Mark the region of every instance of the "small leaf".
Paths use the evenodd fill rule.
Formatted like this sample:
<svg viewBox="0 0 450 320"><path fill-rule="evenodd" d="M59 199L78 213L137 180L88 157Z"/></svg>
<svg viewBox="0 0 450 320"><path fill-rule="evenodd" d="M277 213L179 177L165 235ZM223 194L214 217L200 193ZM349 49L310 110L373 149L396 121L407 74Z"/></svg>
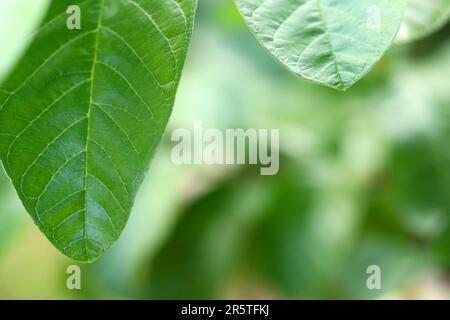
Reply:
<svg viewBox="0 0 450 320"><path fill-rule="evenodd" d="M416 41L429 35L443 26L450 18L450 0L409 0L405 14L405 16L396 39L396 43L406 43Z"/></svg>
<svg viewBox="0 0 450 320"><path fill-rule="evenodd" d="M370 71L373 66L390 46L399 28L405 6L405 0L392 1L388 0L296 0L236 0L237 5L255 36L270 53L289 69L298 75L318 83L337 89L344 90L348 88Z"/></svg>
<svg viewBox="0 0 450 320"><path fill-rule="evenodd" d="M49 12L24 58L5 84L0 96L0 154L3 164L27 210L41 230L58 249L73 259L90 262L99 257L119 236L127 221L138 189L149 165L150 159L163 133L170 114L190 38L193 16L196 5L196 0L53 0ZM66 23L68 5L78 5L81 10L81 30L68 30Z"/></svg>

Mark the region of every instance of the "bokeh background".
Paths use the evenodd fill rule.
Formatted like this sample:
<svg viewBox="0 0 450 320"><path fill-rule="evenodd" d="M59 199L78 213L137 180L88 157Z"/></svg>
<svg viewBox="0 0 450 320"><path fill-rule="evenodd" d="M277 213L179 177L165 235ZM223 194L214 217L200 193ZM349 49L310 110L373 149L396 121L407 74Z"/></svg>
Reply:
<svg viewBox="0 0 450 320"><path fill-rule="evenodd" d="M123 235L103 257L91 265L82 265L82 290L69 291L66 287L66 268L74 263L54 249L28 217L5 174L0 171L0 298L19 299L134 299L224 298L229 299L299 299L324 298L360 299L385 298L389 299L450 298L450 25L426 39L410 45L394 46L369 75L345 93L312 84L289 73L261 48L244 24L231 0L200 0L192 44L166 137L159 148ZM260 177L258 167L247 166L175 166L170 159L170 133L177 128L192 128L195 120L201 120L205 128L280 128L281 163L279 175ZM371 264L380 265L382 273L382 290L368 290L366 268Z"/></svg>

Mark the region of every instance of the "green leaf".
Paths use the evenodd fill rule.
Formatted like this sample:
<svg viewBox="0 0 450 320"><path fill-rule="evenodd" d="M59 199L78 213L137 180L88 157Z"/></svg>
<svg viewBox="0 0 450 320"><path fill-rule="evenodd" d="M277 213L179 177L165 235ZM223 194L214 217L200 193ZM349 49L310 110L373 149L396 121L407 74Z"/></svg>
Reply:
<svg viewBox="0 0 450 320"><path fill-rule="evenodd" d="M396 38L396 43L406 43L416 41L429 35L443 26L450 18L450 0L409 0L404 19Z"/></svg>
<svg viewBox="0 0 450 320"><path fill-rule="evenodd" d="M26 0L4 0L0 2L0 58L0 83L13 65L18 59L28 43L30 39L29 34L39 23L44 14L49 2L48 0L36 0L32 1Z"/></svg>
<svg viewBox="0 0 450 320"><path fill-rule="evenodd" d="M58 249L73 259L90 262L99 257L119 236L127 221L138 189L148 168L150 159L163 133L170 114L191 34L192 21L196 4L194 0L54 0L47 16L24 58L0 92L0 154L3 164L27 210L41 230ZM68 30L66 23L68 5L78 5L81 10L81 30Z"/></svg>
<svg viewBox="0 0 450 320"><path fill-rule="evenodd" d="M369 72L390 46L400 26L405 5L405 0L392 1L388 0L300 0L296 1L288 0L236 0L237 5L255 36L270 53L284 65L296 74L312 81L337 89L345 90Z"/></svg>

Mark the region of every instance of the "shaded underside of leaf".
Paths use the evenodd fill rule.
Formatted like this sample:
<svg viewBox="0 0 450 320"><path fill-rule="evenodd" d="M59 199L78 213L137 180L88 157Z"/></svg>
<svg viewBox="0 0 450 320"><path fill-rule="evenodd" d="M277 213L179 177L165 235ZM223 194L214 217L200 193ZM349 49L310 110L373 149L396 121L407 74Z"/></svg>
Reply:
<svg viewBox="0 0 450 320"><path fill-rule="evenodd" d="M450 18L450 0L409 0L408 4L402 24L396 38L396 43L406 43L416 41L429 35L443 26Z"/></svg>
<svg viewBox="0 0 450 320"><path fill-rule="evenodd" d="M361 0L355 1L327 0L235 0L239 9L256 37L271 54L289 69L298 75L318 83L337 89L345 90L366 74L382 56L389 47L397 32L401 22L405 6L405 0L392 1L388 0Z"/></svg>
<svg viewBox="0 0 450 320"><path fill-rule="evenodd" d="M150 159L163 133L170 114L190 38L196 0L58 0L52 2L47 16L25 56L3 87L0 96L0 155L5 168L26 208L38 226L55 246L69 257L82 261L94 261L118 238L126 223L137 191L148 167ZM69 30L66 26L68 5L78 5L81 10L81 30Z"/></svg>

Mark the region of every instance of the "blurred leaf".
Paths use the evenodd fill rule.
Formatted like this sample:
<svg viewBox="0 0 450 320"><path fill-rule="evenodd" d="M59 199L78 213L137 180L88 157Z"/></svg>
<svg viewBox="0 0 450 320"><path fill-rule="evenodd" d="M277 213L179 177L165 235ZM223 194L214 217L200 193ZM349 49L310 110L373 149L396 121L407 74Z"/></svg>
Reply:
<svg viewBox="0 0 450 320"><path fill-rule="evenodd" d="M356 245L353 254L348 258L344 273L339 276L340 282L339 286L341 289L340 297L348 299L360 299L389 298L393 293L398 292L412 280L430 267L431 263L430 257L411 242L401 240L385 234L374 234L364 236ZM381 290L370 290L367 286L367 280L371 274L367 274L367 268L372 265L379 266L381 273Z"/></svg>
<svg viewBox="0 0 450 320"><path fill-rule="evenodd" d="M450 0L409 0L403 21L399 31L395 40L398 43L406 43L416 41L429 35L439 29L447 22L450 17Z"/></svg>
<svg viewBox="0 0 450 320"><path fill-rule="evenodd" d="M389 174L395 189L391 191L395 197L401 201L404 210L429 211L443 209L450 209L450 200L448 196L450 189L450 162L446 153L440 146L436 137L428 138L416 137L402 144L397 144L392 154Z"/></svg>
<svg viewBox="0 0 450 320"><path fill-rule="evenodd" d="M173 234L150 263L146 282L150 285L145 297L163 299L186 298L218 298L228 287L246 285L239 282L235 283L236 279L249 279L254 282L263 283L287 296L299 297L324 297L331 296L333 278L347 251L349 234L343 225L353 225L350 216L345 211L350 209L335 202L327 209L313 206L313 195L304 166L283 159L283 170L279 175L261 180L259 176L239 176L231 180L194 204L184 213ZM339 224L332 217L341 212Z"/></svg>
<svg viewBox="0 0 450 320"><path fill-rule="evenodd" d="M41 230L60 251L73 259L90 262L96 259L116 241L126 224L138 189L148 168L150 159L163 133L170 114L188 47L196 0L162 1L125 1L107 0L83 1L58 0L52 2L48 15L24 59L3 87L9 94L0 101L0 156L25 207ZM68 5L79 5L83 17L81 30L68 30L66 23Z"/></svg>
<svg viewBox="0 0 450 320"><path fill-rule="evenodd" d="M272 186L276 197L267 211L264 218L255 229L248 254L252 259L247 260L254 261L248 269L251 273L250 277L265 279L271 286L290 297L317 297L325 293L326 288L323 284L325 267L333 258L329 255L325 254L326 250L321 239L325 234L326 227L320 231L314 227L315 222L311 198L314 194L305 188L302 182L296 180L294 174L291 179L287 178ZM328 240L333 239L329 236Z"/></svg>
<svg viewBox="0 0 450 320"><path fill-rule="evenodd" d="M377 1L375 5L373 0L345 0L335 1L313 0L292 1L284 0L273 1L257 0L235 0L249 26L263 46L267 48L272 55L293 72L307 79L338 89L344 90L350 87L371 70L374 65L391 45L400 25L406 1L402 0L393 1L385 0Z"/></svg>
<svg viewBox="0 0 450 320"><path fill-rule="evenodd" d="M0 83L20 57L29 42L32 38L31 35L33 30L38 25L40 20L43 16L50 0L2 0L0 3L0 58Z"/></svg>
<svg viewBox="0 0 450 320"><path fill-rule="evenodd" d="M246 242L246 236L254 221L258 218L269 199L270 195L264 183L259 182L251 176L231 180L210 193L189 207L182 215L171 236L152 260L145 281L149 285L145 297L155 299L205 299L217 297L235 270Z"/></svg>
<svg viewBox="0 0 450 320"><path fill-rule="evenodd" d="M0 216L0 259L10 246L12 240L17 233L22 222L24 213L19 204L19 201L16 196L8 178L1 165L0 166L0 201L1 205Z"/></svg>
<svg viewBox="0 0 450 320"><path fill-rule="evenodd" d="M303 175L291 171L291 177L286 177L277 184L272 187L276 195L274 200L261 221L255 228L248 253L250 264L248 276L258 280L263 279L273 288L290 298L332 298L340 296L336 286L336 281L340 278L341 270L348 256L355 230L356 211L352 202L353 198L338 193L330 194L321 186L312 187ZM302 172L301 167L297 167L297 172Z"/></svg>

